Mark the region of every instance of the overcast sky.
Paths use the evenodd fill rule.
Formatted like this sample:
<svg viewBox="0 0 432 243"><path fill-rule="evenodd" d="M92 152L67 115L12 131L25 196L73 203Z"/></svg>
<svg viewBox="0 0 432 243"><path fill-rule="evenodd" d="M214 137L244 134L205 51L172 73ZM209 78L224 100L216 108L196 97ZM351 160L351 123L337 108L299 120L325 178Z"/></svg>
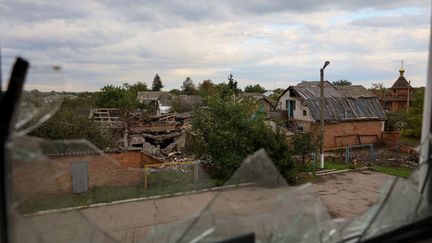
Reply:
<svg viewBox="0 0 432 243"><path fill-rule="evenodd" d="M401 61L403 58L407 77L416 86L424 85L426 76L428 44L430 31L430 2L425 0L329 0L325 1L305 0L288 0L282 1L260 0L255 1L231 0L210 1L206 0L138 1L131 0L121 1L60 1L0 1L0 37L3 77L8 78L11 64L16 56L20 55L30 60L34 67L43 67L47 65L60 65L63 70L63 79L49 84L35 84L34 88L45 90L94 91L106 84L120 85L125 82L143 81L150 85L156 72L160 75L166 90L179 87L188 75L196 84L208 78L217 83L225 81L231 72L241 86L258 83L268 89L286 87L304 80L318 80L320 68L326 59L331 62L326 71L326 79L332 81L343 79L370 87L371 83L383 83L388 87L397 79Z"/></svg>

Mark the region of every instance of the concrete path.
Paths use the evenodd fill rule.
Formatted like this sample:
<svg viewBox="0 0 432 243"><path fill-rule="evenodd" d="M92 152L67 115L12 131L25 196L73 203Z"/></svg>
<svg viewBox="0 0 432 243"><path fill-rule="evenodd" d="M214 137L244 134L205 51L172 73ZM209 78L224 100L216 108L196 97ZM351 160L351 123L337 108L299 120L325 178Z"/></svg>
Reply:
<svg viewBox="0 0 432 243"><path fill-rule="evenodd" d="M381 187L385 181L393 179L393 177L388 175L367 170L361 171L328 175L321 177L314 185L314 186L322 201L327 207L329 213L335 218L350 218L358 215L366 211L373 203L377 201Z"/></svg>
<svg viewBox="0 0 432 243"><path fill-rule="evenodd" d="M369 171L362 171L322 176L315 184L309 186L274 188L245 187L219 192L208 192L167 198L119 204L22 218L17 216L15 220L14 235L17 242L33 242L37 239L44 242L159 242L163 240L176 239L193 220L193 216L199 213L212 201L212 206L208 208L208 212L191 231L189 235L194 236L194 230L200 226L210 226L216 222L218 226L212 234L219 235L232 235L243 231L253 230L264 236L275 230L285 230L300 215L314 214L320 206L320 200L316 200L316 191L321 199L323 211L327 209L332 217L351 217L361 214L366 210L377 200L380 189L385 180L392 177L383 174ZM297 224L309 224L309 228L315 222L301 221ZM180 223L189 220L188 223ZM172 225L170 229L166 227Z"/></svg>

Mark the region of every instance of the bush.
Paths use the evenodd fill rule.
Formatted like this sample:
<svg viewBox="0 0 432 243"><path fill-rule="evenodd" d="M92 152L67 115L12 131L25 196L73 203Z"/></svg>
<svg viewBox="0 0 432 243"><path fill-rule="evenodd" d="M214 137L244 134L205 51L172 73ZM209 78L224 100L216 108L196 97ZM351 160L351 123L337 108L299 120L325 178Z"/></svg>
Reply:
<svg viewBox="0 0 432 243"><path fill-rule="evenodd" d="M248 99L243 99L240 103L228 98L211 97L207 100L208 108L194 111L192 118L192 131L196 136L194 147L189 149L204 157L210 161L209 170L210 174L214 179L221 180L225 180L229 179L245 157L261 148L264 148L273 161L280 172L289 183L294 183L293 164L291 158L291 154L284 134L278 131L274 132L264 121L264 117L258 113L256 103Z"/></svg>

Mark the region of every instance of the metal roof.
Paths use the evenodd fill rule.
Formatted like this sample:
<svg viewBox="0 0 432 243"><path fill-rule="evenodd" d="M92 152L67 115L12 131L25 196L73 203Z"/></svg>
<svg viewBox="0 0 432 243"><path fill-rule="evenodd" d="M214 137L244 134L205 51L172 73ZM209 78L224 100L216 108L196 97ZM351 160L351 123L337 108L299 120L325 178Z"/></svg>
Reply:
<svg viewBox="0 0 432 243"><path fill-rule="evenodd" d="M386 115L379 102L377 97L370 92L365 92L367 91L363 86L356 86L349 88L336 88L333 86L324 86L324 117L325 121L333 122L340 121L365 120L386 120ZM311 87L306 87L292 86L288 88L293 91L299 98L303 100L310 110L312 116L315 121L320 121L320 88L315 86Z"/></svg>
<svg viewBox="0 0 432 243"><path fill-rule="evenodd" d="M377 98L378 96L364 87L360 85L353 85L349 86L335 86L335 88L343 93L346 97L355 98L364 97L373 98Z"/></svg>

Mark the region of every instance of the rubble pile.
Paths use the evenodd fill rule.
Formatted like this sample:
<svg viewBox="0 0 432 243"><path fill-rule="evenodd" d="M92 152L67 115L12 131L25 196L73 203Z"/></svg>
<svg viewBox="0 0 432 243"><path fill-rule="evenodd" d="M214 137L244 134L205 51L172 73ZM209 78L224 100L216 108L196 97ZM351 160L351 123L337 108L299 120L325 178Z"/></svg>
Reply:
<svg viewBox="0 0 432 243"><path fill-rule="evenodd" d="M418 166L419 155L417 151L413 148L406 145L403 145L390 149L386 147L379 147L375 149L375 161L372 162L371 150L363 148L361 149L350 149L350 160L353 165L371 165L369 164L386 165L396 167L401 167L414 168ZM345 150L341 149L340 151L335 151L330 153L326 153L326 161L340 163L345 163Z"/></svg>
<svg viewBox="0 0 432 243"><path fill-rule="evenodd" d="M190 128L188 121L190 116L182 114L170 114L148 117L141 117L140 114L132 113L126 118L127 124L125 129L124 146L127 147L142 148L142 150L150 155L153 155L157 157L171 157L181 152L185 146L186 134L186 129Z"/></svg>

